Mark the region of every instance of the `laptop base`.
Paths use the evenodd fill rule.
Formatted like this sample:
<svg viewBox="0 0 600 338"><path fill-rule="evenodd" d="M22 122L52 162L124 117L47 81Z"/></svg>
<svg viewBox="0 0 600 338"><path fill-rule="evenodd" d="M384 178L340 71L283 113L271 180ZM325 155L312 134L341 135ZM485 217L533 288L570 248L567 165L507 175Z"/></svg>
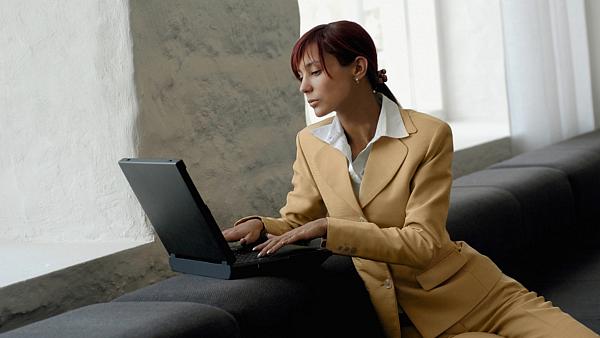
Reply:
<svg viewBox="0 0 600 338"><path fill-rule="evenodd" d="M221 279L234 279L254 274L256 274L257 266L241 267L237 267L233 268L225 262L221 264L213 263L178 257L173 254L169 255L169 264L173 271L195 275L203 276Z"/></svg>
<svg viewBox="0 0 600 338"><path fill-rule="evenodd" d="M295 256L297 255L282 256L275 261L265 260L263 265L260 263L244 265L229 265L225 262L220 264L197 260L178 257L174 254L170 254L169 261L172 270L181 273L197 275L221 279L235 279L253 276L264 275L282 275L310 270L319 267L321 263L331 255L331 252L325 249L321 249L315 251L311 256ZM305 247L298 251L303 251L309 249ZM294 250L294 248L285 248L283 249ZM287 251L282 249L281 251Z"/></svg>

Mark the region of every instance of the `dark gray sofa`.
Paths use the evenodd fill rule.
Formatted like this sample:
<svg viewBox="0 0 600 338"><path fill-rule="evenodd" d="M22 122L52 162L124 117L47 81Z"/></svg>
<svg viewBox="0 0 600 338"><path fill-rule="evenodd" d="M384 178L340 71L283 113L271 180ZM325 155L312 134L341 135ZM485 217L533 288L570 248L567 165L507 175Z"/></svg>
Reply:
<svg viewBox="0 0 600 338"><path fill-rule="evenodd" d="M456 179L453 183L447 226L452 238L465 241L497 262L504 272L520 281L528 288L541 294L596 332L600 332L600 183L600 130L520 155L477 172ZM348 257L332 256L318 268L277 276L264 276L238 280L226 281L196 276L180 275L122 296L112 302L88 306L5 333L2 337L54 336L67 337L91 336L116 337L308 337L383 337L368 296Z"/></svg>
<svg viewBox="0 0 600 338"><path fill-rule="evenodd" d="M70 311L54 317L5 333L2 337L51 337L55 338L70 337L102 338L111 337L137 337L141 338L152 337L190 337L240 337L239 328L235 319L232 315L221 309L212 306L189 302L112 302L95 304Z"/></svg>

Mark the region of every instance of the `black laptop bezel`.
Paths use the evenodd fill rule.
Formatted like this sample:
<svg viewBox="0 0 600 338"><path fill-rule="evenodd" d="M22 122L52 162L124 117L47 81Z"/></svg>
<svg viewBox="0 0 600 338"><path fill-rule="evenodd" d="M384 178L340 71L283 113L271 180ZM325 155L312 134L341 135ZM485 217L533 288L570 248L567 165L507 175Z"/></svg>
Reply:
<svg viewBox="0 0 600 338"><path fill-rule="evenodd" d="M222 263L233 265L236 259L234 254L230 248L228 243L224 238L219 227L207 206L202 199L191 178L182 159L151 159L129 158L124 158L119 161L119 164L134 193L147 215L151 214L145 208L133 186L126 171L127 166L134 165L171 165L177 170L201 215L213 242L224 256L226 260ZM206 259L206 257L188 257L168 248L169 253L181 258L202 259ZM153 223L154 228L158 232L157 228ZM149 220L152 224L152 219Z"/></svg>

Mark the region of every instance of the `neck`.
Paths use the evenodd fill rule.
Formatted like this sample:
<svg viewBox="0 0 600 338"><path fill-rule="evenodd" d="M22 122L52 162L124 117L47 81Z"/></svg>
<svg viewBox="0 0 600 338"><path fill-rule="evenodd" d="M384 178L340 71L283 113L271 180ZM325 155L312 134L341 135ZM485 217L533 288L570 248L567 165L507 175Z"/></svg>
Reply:
<svg viewBox="0 0 600 338"><path fill-rule="evenodd" d="M355 145L364 146L374 137L378 121L381 108L381 103L371 90L358 90L362 88L357 88L356 92L345 106L335 112L346 134L348 141L351 146Z"/></svg>

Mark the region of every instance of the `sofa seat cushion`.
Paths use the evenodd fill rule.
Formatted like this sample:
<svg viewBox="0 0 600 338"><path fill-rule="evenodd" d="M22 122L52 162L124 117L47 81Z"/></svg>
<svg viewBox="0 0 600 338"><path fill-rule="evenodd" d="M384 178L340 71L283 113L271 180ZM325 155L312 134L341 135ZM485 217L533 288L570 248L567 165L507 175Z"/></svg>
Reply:
<svg viewBox="0 0 600 338"><path fill-rule="evenodd" d="M5 333L0 336L4 338L31 337L84 337L88 338L101 337L198 337L231 338L240 337L238 325L232 315L220 309L207 305L179 302L111 302L91 305L67 312Z"/></svg>
<svg viewBox="0 0 600 338"><path fill-rule="evenodd" d="M491 258L501 269L510 271L511 263L518 259L519 255L530 248L535 239L528 237L522 222L523 217L520 204L516 197L508 191L497 187L476 186L458 187L453 185L450 197L450 206L447 221L447 229L452 240L461 240L466 242L481 253Z"/></svg>
<svg viewBox="0 0 600 338"><path fill-rule="evenodd" d="M325 337L339 334L345 337L383 337L382 331L364 285L355 270L350 257L332 255L319 268L300 274L281 276L262 276L233 280L223 280L191 275L180 275L122 296L114 301L185 301L212 305L221 308L234 316L239 325L242 337Z"/></svg>
<svg viewBox="0 0 600 338"><path fill-rule="evenodd" d="M579 149L593 151L600 154L600 129L594 131L579 135L579 136L565 140L555 144L551 145L551 147L556 148Z"/></svg>
<svg viewBox="0 0 600 338"><path fill-rule="evenodd" d="M222 309L232 314L239 324L243 334L251 327L263 327L268 330L278 327L278 323L288 323L301 314L312 296L308 287L298 280L283 277L265 276L232 280L224 280L192 275L180 275L127 294L116 299L115 302L128 301L168 301L191 302L211 305Z"/></svg>
<svg viewBox="0 0 600 338"><path fill-rule="evenodd" d="M550 146L545 148L525 153L493 165L489 168L504 168L531 167L535 166L552 168L560 170L566 174L571 185L576 207L576 222L580 227L582 239L595 238L600 231L597 220L600 219L600 210L597 206L600 199L600 153L582 149Z"/></svg>
<svg viewBox="0 0 600 338"><path fill-rule="evenodd" d="M566 240L576 234L577 230L575 226L575 204L570 184L565 173L557 169L538 167L525 167L521 168L508 168L486 169L456 179L453 183L453 187L492 187L504 190L512 194L520 205L522 230L518 232L508 232L504 238L498 238L499 241L516 241L522 243L519 245L530 245L529 250L545 250L559 243L568 245L573 243Z"/></svg>
<svg viewBox="0 0 600 338"><path fill-rule="evenodd" d="M539 253L522 257L522 279L516 278L529 289L536 292L596 332L600 334L600 247L595 248L584 248L580 250L563 250L559 247L553 252Z"/></svg>

